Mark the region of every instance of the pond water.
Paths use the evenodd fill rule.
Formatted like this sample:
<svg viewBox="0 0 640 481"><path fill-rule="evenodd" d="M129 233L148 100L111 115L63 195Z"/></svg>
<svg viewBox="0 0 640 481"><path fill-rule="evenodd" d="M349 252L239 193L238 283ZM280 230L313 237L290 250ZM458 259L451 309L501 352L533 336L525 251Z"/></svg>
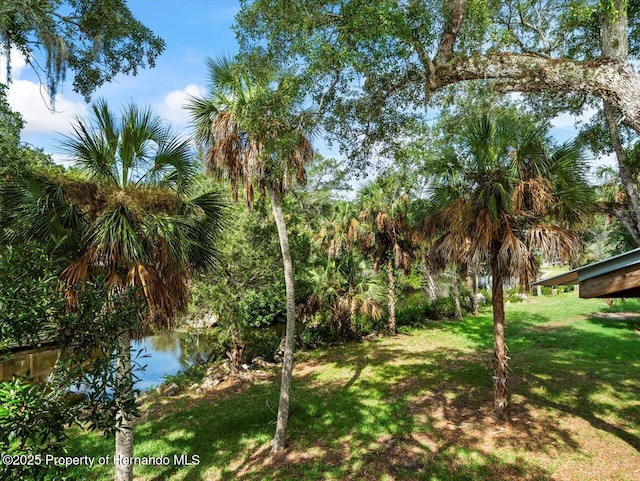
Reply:
<svg viewBox="0 0 640 481"><path fill-rule="evenodd" d="M137 356L137 363L146 367L142 370L136 370L137 380L135 388L144 391L154 387L163 382L164 376L176 374L190 366L199 358L207 358L212 350L212 341L208 336L202 335L182 333L173 331L145 337L132 342L132 357ZM51 371L58 356L59 350L53 346L40 349L18 352L10 358L0 363L0 381L10 380L14 375L25 376L34 379L38 382L44 382Z"/></svg>

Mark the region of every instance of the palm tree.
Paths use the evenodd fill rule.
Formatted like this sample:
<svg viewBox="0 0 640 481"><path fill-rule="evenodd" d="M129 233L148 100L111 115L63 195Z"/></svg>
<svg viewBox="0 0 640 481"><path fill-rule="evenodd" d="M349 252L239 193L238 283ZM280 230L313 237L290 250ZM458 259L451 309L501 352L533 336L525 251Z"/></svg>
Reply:
<svg viewBox="0 0 640 481"><path fill-rule="evenodd" d="M552 150L544 127L527 122L514 116L504 114L494 118L485 115L468 124L454 145L445 148L443 154L431 167L433 182L430 201L431 208L421 222L422 236L434 239L429 252L433 262L440 265L465 263L476 268L485 263L491 267L494 332L493 374L496 416L502 418L507 408L509 395L507 384L507 357L504 332L505 324L503 284L507 278L522 277L530 284L536 272L535 254L542 254L546 259L572 257L577 245L577 236L570 230L582 222L591 205L591 191L585 180L586 168L580 149L570 142Z"/></svg>
<svg viewBox="0 0 640 481"><path fill-rule="evenodd" d="M93 121L75 119L72 133L63 139L62 148L74 160L82 175L36 174L22 180L16 179L13 193L23 195L15 208L22 219L13 230L28 238L54 238L59 245L66 243L73 259L60 275L72 302L80 293L75 287L98 278L103 279L115 304L120 303L133 290L134 296L146 304L146 309L138 311L144 328L152 326L168 327L175 315L186 310L188 292L187 283L194 268L212 268L218 256L216 244L222 225L225 204L221 195L213 190L191 197L189 189L196 167L187 141L176 136L150 110L128 105L118 118L103 100L91 106ZM118 406L115 448L116 458L133 456L133 436L132 425L133 385L130 350L131 330L125 327L119 336L116 400ZM115 463L115 481L132 480L132 465Z"/></svg>
<svg viewBox="0 0 640 481"><path fill-rule="evenodd" d="M289 398L293 361L296 312L293 269L285 220L282 208L283 197L294 181L302 185L306 180L305 166L312 158L313 154L309 137L312 133L310 112L296 107L301 97L293 78L284 72L267 78L258 78L230 59L207 59L210 77L209 94L204 98L191 97L187 107L191 114L197 142L207 148L206 167L214 176L226 175L231 184L234 202L238 200L238 193L242 187L246 204L249 208L254 200L254 189L267 194L270 201L278 233L284 269L287 316L281 390L275 436L272 449L274 453L284 450L289 407Z"/></svg>
<svg viewBox="0 0 640 481"><path fill-rule="evenodd" d="M311 273L312 282L315 287L314 292L310 297L304 307L307 313L312 315L323 309L328 309L331 313L331 318L337 329L340 340L346 340L351 336L357 336L355 320L357 314L376 320L381 319L383 312L382 304L384 297L384 292L378 277L358 252L352 247L335 256L328 259L325 266L314 269Z"/></svg>
<svg viewBox="0 0 640 481"><path fill-rule="evenodd" d="M399 192L390 185L383 176L364 187L358 194L356 203L360 212L358 216L359 244L363 252L372 259L375 272L383 265L386 272L388 291L387 297L388 315L387 332L392 335L396 333L396 319L395 312L396 294L395 289L396 269L401 268L406 271L410 269L414 251L411 243L408 225L410 201L407 195Z"/></svg>

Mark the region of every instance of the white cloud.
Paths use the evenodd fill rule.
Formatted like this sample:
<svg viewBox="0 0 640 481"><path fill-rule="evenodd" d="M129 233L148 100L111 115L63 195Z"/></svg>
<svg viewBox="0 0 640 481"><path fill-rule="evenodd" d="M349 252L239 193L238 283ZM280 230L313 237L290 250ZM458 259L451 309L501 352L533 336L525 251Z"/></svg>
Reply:
<svg viewBox="0 0 640 481"><path fill-rule="evenodd" d="M87 105L81 101L75 102L67 99L62 95L56 95L55 112L50 109L49 97L46 89L37 83L26 80L14 80L10 86L8 100L11 108L21 113L26 123L24 130L25 134L64 132L69 130L74 115L84 116L88 113Z"/></svg>
<svg viewBox="0 0 640 481"><path fill-rule="evenodd" d="M172 124L174 128L181 129L186 128L189 122L189 117L188 113L184 108L189 96L204 96L206 91L204 87L193 84L189 84L183 90L175 90L165 95L162 101L155 104L154 109L157 114Z"/></svg>

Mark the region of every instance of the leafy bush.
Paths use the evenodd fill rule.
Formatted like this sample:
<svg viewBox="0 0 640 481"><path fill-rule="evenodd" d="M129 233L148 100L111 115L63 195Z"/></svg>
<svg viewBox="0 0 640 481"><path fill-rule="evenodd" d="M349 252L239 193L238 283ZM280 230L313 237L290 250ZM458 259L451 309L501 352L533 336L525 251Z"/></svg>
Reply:
<svg viewBox="0 0 640 481"><path fill-rule="evenodd" d="M314 349L332 343L337 342L339 339L338 332L332 324L319 322L305 325L298 337L302 347L309 349Z"/></svg>
<svg viewBox="0 0 640 481"><path fill-rule="evenodd" d="M60 469L46 464L44 458L45 454L56 455L62 454L62 442L65 436L64 431L70 418L73 418L72 407L65 401L63 392L55 390L46 390L39 386L30 384L19 379L0 383L0 433L0 451L3 455L3 460L0 464L0 479L28 479L32 480L47 479L55 479L62 474ZM7 463L7 457L16 461Z"/></svg>
<svg viewBox="0 0 640 481"><path fill-rule="evenodd" d="M490 290L485 288L486 289L481 289L480 288L479 293L483 295L485 299L485 305L487 306L491 306L492 304L492 294Z"/></svg>
<svg viewBox="0 0 640 481"><path fill-rule="evenodd" d="M272 288L257 290L251 289L239 300L238 310L241 325L252 327L259 327L272 325L286 320L286 301L284 293L284 289L278 289L278 284Z"/></svg>
<svg viewBox="0 0 640 481"><path fill-rule="evenodd" d="M542 286L541 291L542 295L547 296L555 295L570 292L574 290L576 286L570 285L566 285L562 286Z"/></svg>
<svg viewBox="0 0 640 481"><path fill-rule="evenodd" d="M259 356L268 362L273 362L274 356L280 345L282 337L277 334L273 328L257 328L255 329L246 329L243 335L243 339L245 346L243 357L244 362L249 363L254 358Z"/></svg>
<svg viewBox="0 0 640 481"><path fill-rule="evenodd" d="M504 300L513 303L518 303L524 301L528 296L527 294L520 291L516 286L512 288L508 289L504 292Z"/></svg>
<svg viewBox="0 0 640 481"><path fill-rule="evenodd" d="M436 319L449 319L455 317L455 307L454 300L452 296L445 297L437 298L433 304L433 308Z"/></svg>
<svg viewBox="0 0 640 481"><path fill-rule="evenodd" d="M435 304L433 305L427 301L423 302L423 303L405 306L397 310L396 317L398 326L407 326L418 325L426 321L435 319L437 315L435 308Z"/></svg>

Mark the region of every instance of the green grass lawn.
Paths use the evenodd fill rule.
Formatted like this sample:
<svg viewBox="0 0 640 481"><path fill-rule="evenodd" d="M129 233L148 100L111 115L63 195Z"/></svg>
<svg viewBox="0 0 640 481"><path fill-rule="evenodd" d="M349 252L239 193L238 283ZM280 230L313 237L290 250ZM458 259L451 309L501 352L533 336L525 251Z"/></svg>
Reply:
<svg viewBox="0 0 640 481"><path fill-rule="evenodd" d="M640 318L615 313L640 310L639 303L631 301L608 308L603 300L579 300L574 293L507 305L507 341L510 355L512 399L509 422L499 424L493 420L491 371L492 323L490 310L458 322L435 322L396 337L369 342L354 343L297 355L288 438L290 446L284 455L274 458L268 451L274 428L279 384L274 376L266 380L226 382L204 397L188 394L166 399L151 397L145 403L147 414L135 429L135 457L169 457L168 466L138 466L135 471L138 480L433 480L565 480L640 480ZM114 441L94 433L74 432L68 455L112 456ZM110 466L96 466L68 472L79 479L112 479ZM199 456L199 464L177 466L173 456ZM616 318L600 317L604 311Z"/></svg>

